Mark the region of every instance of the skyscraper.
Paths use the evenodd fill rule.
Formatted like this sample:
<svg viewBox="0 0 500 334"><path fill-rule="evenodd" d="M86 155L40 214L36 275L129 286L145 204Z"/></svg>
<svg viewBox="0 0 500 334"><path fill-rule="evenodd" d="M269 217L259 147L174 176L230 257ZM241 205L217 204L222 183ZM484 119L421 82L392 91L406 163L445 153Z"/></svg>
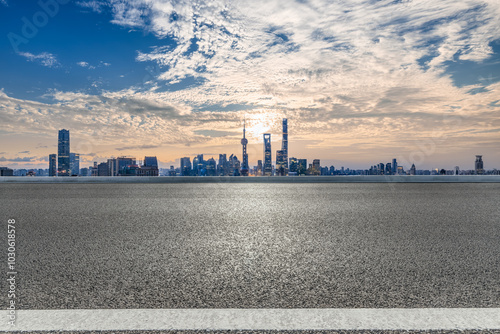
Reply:
<svg viewBox="0 0 500 334"><path fill-rule="evenodd" d="M484 174L484 170L483 165L482 155L476 155L475 166L475 170L476 174L480 175Z"/></svg>
<svg viewBox="0 0 500 334"><path fill-rule="evenodd" d="M283 117L282 124L282 150L281 148L283 158L283 162L282 166L284 170L284 174L282 175L288 175L288 136L287 123L287 119ZM278 169L278 166L276 166L276 169Z"/></svg>
<svg viewBox="0 0 500 334"><path fill-rule="evenodd" d="M312 171L313 175L320 175L321 170L320 163L320 159L314 159L313 162L312 167Z"/></svg>
<svg viewBox="0 0 500 334"><path fill-rule="evenodd" d="M200 176L204 176L206 172L206 163L204 159L203 154L198 154L196 158L196 166L193 165L193 169L195 170L196 175ZM193 159L193 164L195 163L195 159Z"/></svg>
<svg viewBox="0 0 500 334"><path fill-rule="evenodd" d="M226 176L229 174L228 169L227 155L225 154L219 154L219 158L217 168L217 175L220 176Z"/></svg>
<svg viewBox="0 0 500 334"><path fill-rule="evenodd" d="M414 164L413 163L410 169L410 175L416 175L416 168Z"/></svg>
<svg viewBox="0 0 500 334"><path fill-rule="evenodd" d="M300 175L304 175L306 174L307 166L307 159L298 159L297 169L297 173Z"/></svg>
<svg viewBox="0 0 500 334"><path fill-rule="evenodd" d="M136 165L136 161L135 157L119 157L118 156L116 165L117 171L116 175L126 175L127 173L127 169L129 166L133 166Z"/></svg>
<svg viewBox="0 0 500 334"><path fill-rule="evenodd" d="M289 158L289 172L292 173L296 174L298 170L298 159L294 157L290 157L292 158Z"/></svg>
<svg viewBox="0 0 500 334"><path fill-rule="evenodd" d="M392 174L395 174L393 175L397 174L398 169L397 160L394 158L392 161Z"/></svg>
<svg viewBox="0 0 500 334"><path fill-rule="evenodd" d="M258 160L257 167L257 175L262 176L263 174L263 167L262 160Z"/></svg>
<svg viewBox="0 0 500 334"><path fill-rule="evenodd" d="M158 161L156 156L145 156L143 164L144 167L154 167L158 168Z"/></svg>
<svg viewBox="0 0 500 334"><path fill-rule="evenodd" d="M286 170L285 158L285 154L283 150L279 150L277 151L276 152L276 175L283 176L287 175L286 174L285 170Z"/></svg>
<svg viewBox="0 0 500 334"><path fill-rule="evenodd" d="M217 166L216 162L214 158L211 158L207 160L206 167L206 175L209 176L215 176L216 174L216 166Z"/></svg>
<svg viewBox="0 0 500 334"><path fill-rule="evenodd" d="M57 154L50 154L49 157L49 176L57 176Z"/></svg>
<svg viewBox="0 0 500 334"><path fill-rule="evenodd" d="M184 176L189 176L191 173L191 164L190 157L184 157L180 159L180 163L181 175Z"/></svg>
<svg viewBox="0 0 500 334"><path fill-rule="evenodd" d="M271 140L271 134L267 133L265 133L264 135L263 133L264 145L264 153L263 176L271 176L272 174L272 161Z"/></svg>
<svg viewBox="0 0 500 334"><path fill-rule="evenodd" d="M58 176L69 176L71 172L70 167L70 137L69 130L61 129L63 130L59 130L58 139Z"/></svg>
<svg viewBox="0 0 500 334"><path fill-rule="evenodd" d="M231 155L228 160L228 175L231 176L240 176L241 163L240 162L237 158L237 157L232 154Z"/></svg>
<svg viewBox="0 0 500 334"><path fill-rule="evenodd" d="M248 162L247 145L248 141L245 136L245 122L244 120L243 138L241 139L242 149L242 155L241 174L243 176L248 176L249 170Z"/></svg>
<svg viewBox="0 0 500 334"><path fill-rule="evenodd" d="M80 155L77 153L70 153L70 169L71 175L79 175L80 173Z"/></svg>

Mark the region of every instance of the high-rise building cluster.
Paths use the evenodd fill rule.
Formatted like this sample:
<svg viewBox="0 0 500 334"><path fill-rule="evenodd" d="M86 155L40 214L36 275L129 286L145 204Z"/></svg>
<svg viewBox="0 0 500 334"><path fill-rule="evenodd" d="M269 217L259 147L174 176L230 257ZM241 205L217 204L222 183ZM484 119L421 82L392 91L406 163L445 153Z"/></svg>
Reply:
<svg viewBox="0 0 500 334"><path fill-rule="evenodd" d="M58 154L49 154L49 176L78 176L80 173L80 154L70 152L70 134L69 130L63 129L58 131Z"/></svg>
<svg viewBox="0 0 500 334"><path fill-rule="evenodd" d="M0 167L0 176L9 176L13 175L24 176L155 176L163 175L174 176L287 176L314 175L499 175L500 171L496 169L485 171L482 155L476 155L473 170L462 170L457 166L452 170L439 169L425 170L417 169L414 163L407 171L397 161L394 157L391 162L376 164L367 169L336 168L332 166L321 166L320 159L313 159L312 163L308 163L307 159L299 159L295 157L289 157L288 146L288 118L282 118L282 128L281 149L276 151L275 165L273 165L271 133L263 133L263 159L257 161L257 165L250 168L248 161L246 130L246 122L244 121L242 142L242 157L241 161L234 155L219 154L218 161L213 158L205 159L202 153L197 155L191 160L190 156L181 158L179 169L171 165L169 169L160 168L156 156L146 156L143 161L137 161L135 157L125 156L109 159L105 162L94 162L91 166L80 169L80 154L70 152L70 130L63 129L58 131L58 154L49 154L49 169L30 170L22 169L13 170L7 167Z"/></svg>
<svg viewBox="0 0 500 334"><path fill-rule="evenodd" d="M51 176L159 176L158 162L156 156L146 156L142 164L137 164L135 157L122 157L107 159L106 162L99 163L95 162L87 168L80 169L80 154L70 152L70 134L69 130L63 129L58 132L58 154L49 154L49 166L48 175Z"/></svg>

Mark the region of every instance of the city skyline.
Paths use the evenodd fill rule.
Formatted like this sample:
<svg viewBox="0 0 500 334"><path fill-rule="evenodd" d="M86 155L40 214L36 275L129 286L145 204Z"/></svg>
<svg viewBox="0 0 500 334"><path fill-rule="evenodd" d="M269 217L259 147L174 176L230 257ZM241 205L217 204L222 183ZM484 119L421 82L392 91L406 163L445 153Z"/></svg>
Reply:
<svg viewBox="0 0 500 334"><path fill-rule="evenodd" d="M108 158L102 162L95 161L88 167L80 168L80 153L71 152L70 139L70 131L66 129L58 130L58 153L48 155L48 168L12 169L7 166L0 166L1 176L58 176L62 177L75 176L243 176L290 176L313 175L454 175L499 175L500 171L495 168L489 169L484 168L484 162L481 155L476 155L473 169L461 168L457 165L452 169L441 168L425 169L417 169L414 162L403 161L401 165L395 157L388 163L381 162L373 164L368 168L357 168L322 165L320 159L313 159L312 163L308 164L308 159L292 157L288 158L288 119L282 118L282 142L281 149L276 151L274 161L272 154L271 134L267 133L263 135L263 160L258 160L257 165L249 166L248 161L246 132L244 124L241 142L242 148L242 162L238 159L237 155L231 154L228 160L226 154L219 153L219 160L213 158L205 159L204 154L199 154L195 156L191 165L191 157L181 157L177 168L172 164L166 173L167 168L162 168L156 156L145 156L143 162L130 155Z"/></svg>
<svg viewBox="0 0 500 334"><path fill-rule="evenodd" d="M1 36L0 118L4 125L0 134L0 164L16 168L47 168L50 156L59 150L53 134L58 129L71 129L71 143L82 167L125 153L135 156L157 155L161 167L179 166L181 157L195 157L200 154L217 159L219 153L234 154L242 161L242 131L245 126L249 167L262 160L263 134L271 133L273 164L279 150L283 151L282 118L290 120L286 156L320 161L326 165L362 168L395 158L419 169L448 168L474 169L474 155L484 155L485 169L500 168L499 136L500 132L500 34L497 28L500 4L495 0L465 1L347 1L340 3L318 0L303 2L267 1L263 2L213 1L202 6L195 2L174 3L151 0L118 3L104 0L71 2L52 0L24 4L10 0L1 0L0 4Z"/></svg>

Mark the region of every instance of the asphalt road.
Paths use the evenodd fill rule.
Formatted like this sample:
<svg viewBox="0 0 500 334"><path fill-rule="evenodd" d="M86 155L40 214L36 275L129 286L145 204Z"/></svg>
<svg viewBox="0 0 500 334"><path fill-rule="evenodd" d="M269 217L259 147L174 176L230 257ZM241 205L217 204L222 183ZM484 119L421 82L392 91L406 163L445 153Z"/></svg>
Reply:
<svg viewBox="0 0 500 334"><path fill-rule="evenodd" d="M1 184L2 220L16 218L16 268L18 272L19 308L24 309L174 308L410 308L433 307L500 307L500 184L127 184ZM2 279L2 291L6 290L6 282Z"/></svg>

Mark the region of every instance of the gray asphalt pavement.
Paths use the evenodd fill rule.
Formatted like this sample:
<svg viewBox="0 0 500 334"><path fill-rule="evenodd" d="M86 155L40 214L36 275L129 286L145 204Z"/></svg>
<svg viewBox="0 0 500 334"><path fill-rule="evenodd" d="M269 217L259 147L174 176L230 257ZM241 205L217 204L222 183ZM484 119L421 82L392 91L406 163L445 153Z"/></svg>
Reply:
<svg viewBox="0 0 500 334"><path fill-rule="evenodd" d="M19 305L22 309L137 308L406 308L429 307L500 307L500 184L122 184L1 184L2 220L16 218L17 258ZM2 280L2 292L7 287Z"/></svg>

